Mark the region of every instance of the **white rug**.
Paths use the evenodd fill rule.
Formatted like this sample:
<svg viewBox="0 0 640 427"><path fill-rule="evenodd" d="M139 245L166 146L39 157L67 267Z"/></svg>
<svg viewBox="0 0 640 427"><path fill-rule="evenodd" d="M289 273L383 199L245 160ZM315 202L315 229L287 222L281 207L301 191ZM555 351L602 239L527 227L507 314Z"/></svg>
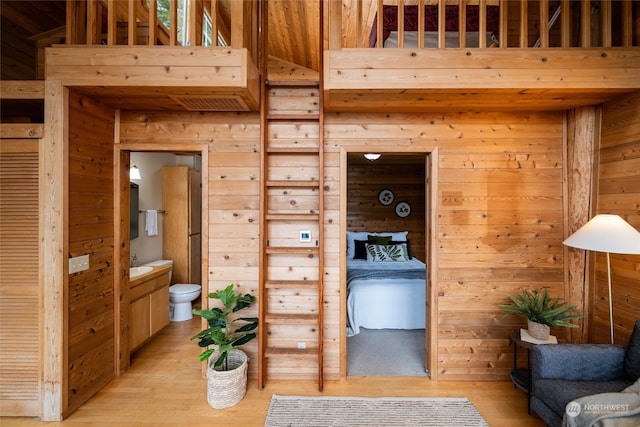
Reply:
<svg viewBox="0 0 640 427"><path fill-rule="evenodd" d="M403 398L383 397L377 398L355 397L313 397L273 395L265 423L265 427L317 427L332 426L336 427L359 426L373 427L394 426L430 426L445 427L480 426L487 427L488 425L473 405L467 398Z"/></svg>

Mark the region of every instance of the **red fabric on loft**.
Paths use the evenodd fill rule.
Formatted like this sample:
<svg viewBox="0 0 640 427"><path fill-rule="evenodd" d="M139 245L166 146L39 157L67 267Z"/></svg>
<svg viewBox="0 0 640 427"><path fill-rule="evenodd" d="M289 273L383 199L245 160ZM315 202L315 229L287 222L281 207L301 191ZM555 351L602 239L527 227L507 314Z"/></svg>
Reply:
<svg viewBox="0 0 640 427"><path fill-rule="evenodd" d="M397 6L388 6L384 5L383 24L384 39L388 38L390 31L397 31L398 15ZM418 6L405 6L404 11L404 31L417 31L418 27ZM425 31L438 31L438 5L425 5ZM454 5L447 5L445 8L445 31L458 31L458 6ZM478 31L480 26L479 23L479 6L469 5L466 8L466 31ZM486 32L498 32L499 28L499 6L487 6L486 11L487 20L486 27ZM374 20L369 39L369 47L375 47L377 38L377 14Z"/></svg>

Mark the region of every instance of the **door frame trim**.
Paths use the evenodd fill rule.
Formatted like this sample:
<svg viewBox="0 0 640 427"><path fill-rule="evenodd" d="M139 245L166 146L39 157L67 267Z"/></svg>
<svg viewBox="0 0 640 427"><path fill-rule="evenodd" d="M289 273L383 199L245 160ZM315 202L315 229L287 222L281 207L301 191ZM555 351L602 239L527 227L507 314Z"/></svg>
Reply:
<svg viewBox="0 0 640 427"><path fill-rule="evenodd" d="M427 325L425 332L425 361L431 380L437 380L438 340L437 328L438 310L437 302L438 286L437 278L438 274L436 232L438 225L437 207L438 183L438 146L434 145L414 146L403 146L399 144L391 146L364 146L360 145L342 146L340 150L340 203L339 207L340 235L339 265L340 269L340 330L339 334L340 342L340 378L347 379L347 347L346 326L347 319L346 308L347 301L346 288L346 254L347 190L347 163L348 155L355 153L374 152L383 154L408 154L425 155L425 196L428 212L425 216L426 252L428 260L427 277L427 305L426 309Z"/></svg>
<svg viewBox="0 0 640 427"><path fill-rule="evenodd" d="M202 289L200 297L202 302L209 292L208 287L209 249L209 228L208 224L209 200L208 196L209 192L208 159L209 143L159 143L151 142L119 143L114 144L114 227L115 239L114 257L116 261L114 266L115 320L115 332L116 376L122 375L130 366L130 352L128 340L128 292L124 291L128 284L128 269L130 257L130 241L123 236L128 235L123 229L128 230L129 218L129 205L124 203L121 199L123 180L128 180L128 165L131 152L166 153L179 153L200 154L202 163L201 174L201 202L202 206L201 227L201 282Z"/></svg>

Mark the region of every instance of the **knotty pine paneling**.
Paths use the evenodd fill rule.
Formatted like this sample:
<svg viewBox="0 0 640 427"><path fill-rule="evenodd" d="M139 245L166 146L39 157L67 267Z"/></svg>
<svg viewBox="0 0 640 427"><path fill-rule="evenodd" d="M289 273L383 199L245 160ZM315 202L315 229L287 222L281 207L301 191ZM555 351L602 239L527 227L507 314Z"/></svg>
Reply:
<svg viewBox="0 0 640 427"><path fill-rule="evenodd" d="M1 139L0 144L0 346L0 414L8 416L41 416L40 383L41 374L39 353L41 344L40 308L41 294L39 280L40 253L39 244L39 140Z"/></svg>
<svg viewBox="0 0 640 427"><path fill-rule="evenodd" d="M144 113L124 110L121 115L120 132L122 145L148 143L152 149L165 143L174 145L198 143L206 143L209 147L208 165L202 165L208 168L208 194L209 212L202 214L208 216L208 273L203 279L203 288L211 292L224 288L233 282L242 293L250 293L259 297L258 292L260 179L260 138L259 117L258 113L202 113L182 112L170 113L160 112ZM257 339L243 347L253 362L249 363L249 375L255 378L257 374ZM257 302L244 315L257 316Z"/></svg>
<svg viewBox="0 0 640 427"><path fill-rule="evenodd" d="M618 214L638 230L640 230L640 129L640 92L603 104L601 137L599 154L598 213ZM640 319L640 255L624 255L611 253L610 257L611 261L611 269L614 333L615 343L627 344L636 320ZM591 265L592 272L595 272L595 281L590 302L591 314L589 326L589 337L591 342L610 343L610 334L607 277L606 258L605 253L595 253L596 262Z"/></svg>
<svg viewBox="0 0 640 427"><path fill-rule="evenodd" d="M66 298L68 302L67 361L67 404L65 409L68 414L76 409L115 377L115 308L114 291L115 281L113 272L114 260L114 195L113 170L114 110L71 91L69 98L69 234L69 258L88 254L90 259L88 270L69 275Z"/></svg>
<svg viewBox="0 0 640 427"><path fill-rule="evenodd" d="M362 160L362 154L352 154L348 163L347 180L347 231L368 231L373 232L396 231L408 231L408 237L410 244L412 255L426 263L425 238L425 196L426 192L425 175L425 156L394 156L384 155L379 159L375 161ZM405 218L398 217L395 212L395 205L402 201L408 202L412 208L411 214ZM384 189L392 190L395 196L393 203L387 206L381 204L378 199L378 194Z"/></svg>
<svg viewBox="0 0 640 427"><path fill-rule="evenodd" d="M563 117L562 113L384 114L327 114L325 128L327 148L326 172L339 166L332 154L347 146L349 150L374 151L376 146L397 146L399 150L431 151L436 145L439 150L437 162L439 181L433 185L437 195L436 212L439 224L433 231L438 250L438 275L433 278L434 294L438 296L431 306L436 312L437 325L434 331L439 340L448 339L433 349L437 362L434 374L441 380L465 379L469 380L508 379L513 353L508 343L512 331L524 325L519 318L503 318L497 304L507 301L507 295L521 289L548 287L553 294L563 296ZM339 181L339 176L327 174L327 182ZM326 289L333 289L334 282L325 279ZM324 194L335 197L337 190L331 189ZM327 213L330 218L335 214L333 206ZM332 257L327 255L327 264L332 267ZM563 339L563 331L553 331ZM328 230L339 224L326 225Z"/></svg>
<svg viewBox="0 0 640 427"><path fill-rule="evenodd" d="M503 318L497 305L518 289L548 287L553 294L563 296L563 113L521 113L382 114L362 113L327 114L325 126L325 318L325 379L340 379L340 343L344 336L344 319L340 319L340 281L345 272L340 270L340 247L345 244L340 222L341 179L340 151L343 147L355 152L375 151L376 147L398 147L398 151L427 152L438 146L437 206L438 227L432 230L439 252L439 272L433 283L439 296L433 305L438 323L434 332L441 342L436 350L438 379L508 379L513 352L508 342L512 331L525 324L518 318ZM122 111L120 126L121 144L147 143L154 147L170 144L205 142L209 145L209 242L209 267L207 284L212 291L234 282L242 291L257 294L258 266L260 132L258 115L254 113L135 112ZM314 361L274 361L269 362L269 378L314 378ZM300 126L284 127L280 122L271 139L292 139L303 132ZM376 178L376 191L362 195L363 204L376 208L378 187L387 180L388 175ZM413 206L412 219L427 214L418 200ZM298 171L305 172L305 165L288 167L291 179L296 179ZM253 342L245 346L252 360L256 360L257 343ZM417 184L407 186L411 198L422 191ZM286 275L293 261L282 262L282 273ZM250 376L256 376L257 363L249 363ZM348 196L347 202L358 204L358 199ZM402 191L394 189L397 199L403 198ZM282 203L301 197L282 197ZM562 330L554 332L563 339ZM302 278L305 271L296 269Z"/></svg>

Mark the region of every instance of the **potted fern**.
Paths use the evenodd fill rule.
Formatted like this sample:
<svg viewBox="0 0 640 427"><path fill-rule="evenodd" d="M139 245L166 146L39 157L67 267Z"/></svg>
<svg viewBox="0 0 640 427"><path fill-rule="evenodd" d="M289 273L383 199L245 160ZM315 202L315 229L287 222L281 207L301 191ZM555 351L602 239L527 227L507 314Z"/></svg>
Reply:
<svg viewBox="0 0 640 427"><path fill-rule="evenodd" d="M255 338L257 333L251 332L258 327L258 317L232 317L235 313L248 307L255 301L255 297L249 294L242 294L233 290L235 285L231 284L224 289L208 294L208 298L220 300L220 304L212 308L199 310L192 310L193 314L198 315L207 321L207 327L190 339L199 339L198 346L206 349L199 356L200 361L207 361L207 395L210 406L217 409L228 408L238 403L244 396L246 392L248 356L244 352L236 347L243 345Z"/></svg>
<svg viewBox="0 0 640 427"><path fill-rule="evenodd" d="M499 307L506 312L503 316L509 316L513 315L525 318L528 322L528 332L534 338L542 340L549 340L550 327L578 327L568 320L580 318L583 314L571 312L577 308L575 305L570 305L566 302L561 302L559 297L553 298L549 297L546 287L540 292L533 290L521 290L518 294L508 296L513 304L500 304Z"/></svg>

